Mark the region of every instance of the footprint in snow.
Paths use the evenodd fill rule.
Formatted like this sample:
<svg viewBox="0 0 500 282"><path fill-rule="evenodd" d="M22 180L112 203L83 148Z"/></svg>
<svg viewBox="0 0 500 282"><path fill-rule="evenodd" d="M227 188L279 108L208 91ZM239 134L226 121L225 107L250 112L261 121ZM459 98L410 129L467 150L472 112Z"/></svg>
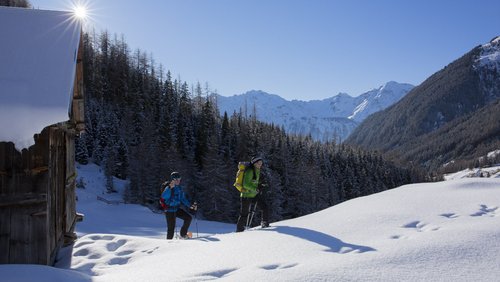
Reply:
<svg viewBox="0 0 500 282"><path fill-rule="evenodd" d="M144 253L151 254L160 248L158 247L153 248L155 249L147 250L143 250L142 252Z"/></svg>
<svg viewBox="0 0 500 282"><path fill-rule="evenodd" d="M423 227L427 224L425 224L419 221L414 221L410 222L402 226L404 228L413 228L418 229Z"/></svg>
<svg viewBox="0 0 500 282"><path fill-rule="evenodd" d="M74 246L74 248L78 248L86 245L96 243L93 241L83 241L85 242L80 242Z"/></svg>
<svg viewBox="0 0 500 282"><path fill-rule="evenodd" d="M408 237L403 235L394 235L389 238L391 239L396 239L394 240L399 239L408 239Z"/></svg>
<svg viewBox="0 0 500 282"><path fill-rule="evenodd" d="M279 268L280 265L278 264L274 264L270 265L263 266L260 268L267 270L273 270Z"/></svg>
<svg viewBox="0 0 500 282"><path fill-rule="evenodd" d="M297 263L292 263L294 264L284 264L286 265L280 264L276 264L266 265L259 268L261 268L267 270L285 269L294 267L298 265Z"/></svg>
<svg viewBox="0 0 500 282"><path fill-rule="evenodd" d="M98 259L102 257L100 254L95 254L88 256L88 259Z"/></svg>
<svg viewBox="0 0 500 282"><path fill-rule="evenodd" d="M116 237L108 235L103 236L97 235L93 235L95 236L91 236L90 239L95 240L103 240L110 241L114 239Z"/></svg>
<svg viewBox="0 0 500 282"><path fill-rule="evenodd" d="M79 257L77 256L86 256L90 254L88 253L90 253L88 249L82 249L80 250L79 250L72 255Z"/></svg>
<svg viewBox="0 0 500 282"><path fill-rule="evenodd" d="M122 246L126 244L127 240L123 239L121 239L116 242L111 242L106 245L107 250L110 251L115 251Z"/></svg>
<svg viewBox="0 0 500 282"><path fill-rule="evenodd" d="M440 214L440 216L445 217L451 219L459 217L459 215L454 213L442 213L444 214Z"/></svg>
<svg viewBox="0 0 500 282"><path fill-rule="evenodd" d="M470 215L474 217L485 216L494 217L496 216L498 207L489 207L486 205L482 204L481 206L480 204L480 210L473 214Z"/></svg>
<svg viewBox="0 0 500 282"><path fill-rule="evenodd" d="M119 256L124 256L129 255L135 252L131 250L127 250L129 251L123 251L116 254Z"/></svg>
<svg viewBox="0 0 500 282"><path fill-rule="evenodd" d="M124 258L126 257L118 257L114 258L109 261L109 265L123 265L127 263L129 261L130 257Z"/></svg>
<svg viewBox="0 0 500 282"><path fill-rule="evenodd" d="M427 224L420 221L413 221L401 226L404 228L412 228L419 232L434 231L436 231L440 229L440 227L435 226L431 226Z"/></svg>
<svg viewBox="0 0 500 282"><path fill-rule="evenodd" d="M216 279L218 278L222 278L235 271L239 269L237 268L231 268L227 269L223 269L211 272L203 273L197 276L201 277L205 277L208 276L208 277Z"/></svg>

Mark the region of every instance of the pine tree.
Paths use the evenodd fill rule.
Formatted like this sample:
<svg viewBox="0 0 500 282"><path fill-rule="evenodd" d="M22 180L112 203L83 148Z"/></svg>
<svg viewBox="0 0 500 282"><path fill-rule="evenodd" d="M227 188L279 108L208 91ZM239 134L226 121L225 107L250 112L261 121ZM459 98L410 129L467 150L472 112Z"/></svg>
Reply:
<svg viewBox="0 0 500 282"><path fill-rule="evenodd" d="M81 134L81 135L76 137L75 140L75 159L78 163L83 164L85 165L89 163L89 156L87 148L86 139L87 139L85 134Z"/></svg>
<svg viewBox="0 0 500 282"><path fill-rule="evenodd" d="M117 192L115 189L113 179L116 163L116 153L114 149L114 147L110 146L108 148L107 146L102 160L102 164L104 168L105 181L106 179L105 185L107 192L108 193Z"/></svg>
<svg viewBox="0 0 500 282"><path fill-rule="evenodd" d="M126 179L128 175L129 160L128 159L128 149L125 142L121 137L118 143L116 155L116 166L114 175L119 178L122 179Z"/></svg>

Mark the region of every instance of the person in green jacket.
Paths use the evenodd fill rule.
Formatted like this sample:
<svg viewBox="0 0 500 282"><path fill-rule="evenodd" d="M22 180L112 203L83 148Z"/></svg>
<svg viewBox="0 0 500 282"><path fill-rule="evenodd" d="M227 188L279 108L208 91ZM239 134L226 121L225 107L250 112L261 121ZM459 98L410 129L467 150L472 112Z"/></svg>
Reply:
<svg viewBox="0 0 500 282"><path fill-rule="evenodd" d="M254 157L251 161L251 166L245 170L243 177L243 188L240 197L241 203L238 221L237 220L237 225L236 232L240 232L244 231L250 209L252 203L257 203L257 206L261 209L262 213L262 217L261 226L264 228L269 226L269 213L267 205L264 200L262 195L258 189L259 185L260 176L261 170L263 163L262 157Z"/></svg>

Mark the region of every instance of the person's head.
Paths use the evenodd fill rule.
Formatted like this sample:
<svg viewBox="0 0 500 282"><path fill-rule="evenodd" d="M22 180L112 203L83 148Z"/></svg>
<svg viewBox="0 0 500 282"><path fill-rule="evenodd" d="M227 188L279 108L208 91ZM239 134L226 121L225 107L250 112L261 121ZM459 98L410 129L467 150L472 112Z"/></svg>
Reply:
<svg viewBox="0 0 500 282"><path fill-rule="evenodd" d="M174 184L179 184L181 179L181 176L179 172L172 172L170 176L170 182Z"/></svg>
<svg viewBox="0 0 500 282"><path fill-rule="evenodd" d="M251 158L251 163L255 168L259 169L261 168L263 164L263 160L262 157L258 156Z"/></svg>

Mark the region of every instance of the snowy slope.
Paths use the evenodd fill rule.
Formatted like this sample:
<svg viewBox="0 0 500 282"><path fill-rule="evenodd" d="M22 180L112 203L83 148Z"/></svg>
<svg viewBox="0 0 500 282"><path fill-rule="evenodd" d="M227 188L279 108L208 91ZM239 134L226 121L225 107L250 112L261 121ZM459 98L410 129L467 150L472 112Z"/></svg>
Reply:
<svg viewBox="0 0 500 282"><path fill-rule="evenodd" d="M467 178L475 178L479 177L479 178L483 177L492 178L500 178L500 165L496 166L483 168L467 169L457 172L445 175L444 178L446 180L455 180Z"/></svg>
<svg viewBox="0 0 500 282"><path fill-rule="evenodd" d="M301 101L297 100L288 101L276 95L254 90L241 95L235 95L231 97L218 96L217 101L221 114L226 112L230 115L235 112L245 113L249 116L256 112L257 119L266 122L284 126L285 130L290 133L306 135L310 133L315 140L330 140L334 138L344 140L357 125L372 113L382 110L398 101L412 89L413 85L389 82L384 85L356 97L352 97L345 93L341 93L333 97L322 100Z"/></svg>
<svg viewBox="0 0 500 282"><path fill-rule="evenodd" d="M164 241L165 225L163 216L151 212L145 208L133 205L111 204L96 200L96 195L103 195L104 181L96 180L97 166L84 166L79 169L79 174L87 183L87 188L78 190L78 210L86 214L85 221L76 226L81 236L72 248L63 249L57 268L40 266L0 265L0 276L8 281L45 281L200 281L217 279L229 281L497 281L500 274L500 209L500 178L471 178L435 183L406 185L392 190L352 200L313 214L296 219L273 223L271 228L262 230L258 229L237 234L231 233L235 226L198 220L199 239ZM190 230L197 232L194 221Z"/></svg>

